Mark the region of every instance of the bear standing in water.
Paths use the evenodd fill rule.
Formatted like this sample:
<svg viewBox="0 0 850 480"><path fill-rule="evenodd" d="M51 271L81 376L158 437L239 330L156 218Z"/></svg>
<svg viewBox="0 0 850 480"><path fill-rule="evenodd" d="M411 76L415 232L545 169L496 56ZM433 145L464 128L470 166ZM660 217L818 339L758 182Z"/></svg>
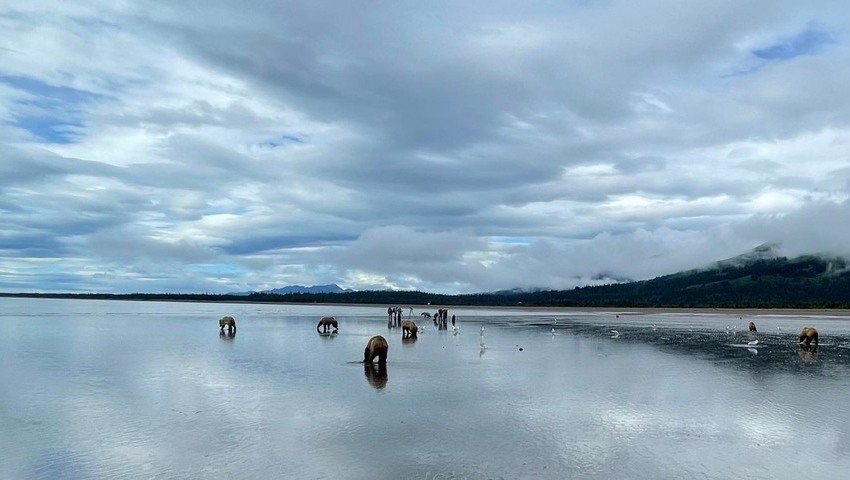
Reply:
<svg viewBox="0 0 850 480"><path fill-rule="evenodd" d="M220 319L220 329L223 334L225 327L227 327L230 333L235 333L236 329L236 323L234 318L230 316L225 316Z"/></svg>
<svg viewBox="0 0 850 480"><path fill-rule="evenodd" d="M415 322L408 320L404 320L401 325L402 331L402 338L417 338L418 328Z"/></svg>
<svg viewBox="0 0 850 480"><path fill-rule="evenodd" d="M804 344L808 347L813 341L816 346L819 342L818 337L818 332L815 328L811 327L803 327L800 334L799 339L799 343Z"/></svg>
<svg viewBox="0 0 850 480"><path fill-rule="evenodd" d="M385 338L379 335L377 336L373 336L368 342L364 352L364 363L372 363L377 356L378 359L378 363L385 365L388 351L388 344Z"/></svg>
<svg viewBox="0 0 850 480"><path fill-rule="evenodd" d="M326 334L329 333L330 328L334 328L332 333L338 333L338 323L334 317L324 317L317 323L317 332Z"/></svg>

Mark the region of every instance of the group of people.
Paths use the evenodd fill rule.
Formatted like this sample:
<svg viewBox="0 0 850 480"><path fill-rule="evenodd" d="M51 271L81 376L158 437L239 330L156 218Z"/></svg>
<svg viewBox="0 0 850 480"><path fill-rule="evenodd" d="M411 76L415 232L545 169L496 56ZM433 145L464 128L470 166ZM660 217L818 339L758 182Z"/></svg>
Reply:
<svg viewBox="0 0 850 480"><path fill-rule="evenodd" d="M441 309L443 308L437 310L433 316L428 312L423 312L419 315L426 319L433 319L434 326L438 327L439 330L447 330L449 318L448 309ZM391 306L387 308L388 320L387 328L397 328L402 326L402 322L404 319L403 307ZM456 323L456 319L455 315L451 315L451 325L454 327ZM407 318L409 319L413 312L413 307L406 307L409 309Z"/></svg>
<svg viewBox="0 0 850 480"><path fill-rule="evenodd" d="M448 309L439 309L432 318L435 326L437 326L439 330L447 330L448 326ZM451 315L451 323L454 328L456 321L455 315Z"/></svg>
<svg viewBox="0 0 850 480"><path fill-rule="evenodd" d="M400 327L403 319L403 309L400 307L388 307L387 311L388 315L388 328L396 328ZM413 307L409 307L408 319L413 311Z"/></svg>

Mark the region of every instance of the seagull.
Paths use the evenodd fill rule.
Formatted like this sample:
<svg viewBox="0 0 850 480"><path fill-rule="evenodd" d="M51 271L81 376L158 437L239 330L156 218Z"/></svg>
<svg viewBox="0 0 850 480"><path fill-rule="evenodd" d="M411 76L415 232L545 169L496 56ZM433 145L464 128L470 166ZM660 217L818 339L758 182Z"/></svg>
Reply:
<svg viewBox="0 0 850 480"><path fill-rule="evenodd" d="M748 341L748 346L754 346L758 345L759 341L760 340L756 339L749 342Z"/></svg>
<svg viewBox="0 0 850 480"><path fill-rule="evenodd" d="M556 328L552 327L551 332L552 335L555 335L555 329Z"/></svg>
<svg viewBox="0 0 850 480"><path fill-rule="evenodd" d="M611 330L612 336L612 338L615 338L619 336L621 334L616 330Z"/></svg>

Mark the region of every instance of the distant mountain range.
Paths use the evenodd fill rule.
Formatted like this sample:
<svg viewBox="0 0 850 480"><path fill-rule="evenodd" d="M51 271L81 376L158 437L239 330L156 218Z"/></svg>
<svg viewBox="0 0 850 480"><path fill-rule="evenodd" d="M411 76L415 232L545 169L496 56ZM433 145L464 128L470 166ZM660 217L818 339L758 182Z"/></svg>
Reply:
<svg viewBox="0 0 850 480"><path fill-rule="evenodd" d="M624 281L606 285L581 287L569 290L526 290L516 289L485 293L454 295L445 295L411 291L344 291L336 293L305 293L284 298L269 294L253 294L251 298L260 301L285 301L327 303L352 303L398 305L490 305L497 306L520 305L527 306L669 308L850 308L850 267L847 259L822 255L807 255L789 259L779 254L779 245L765 244L739 256L711 263L703 267L641 281Z"/></svg>
<svg viewBox="0 0 850 480"><path fill-rule="evenodd" d="M236 292L228 293L227 295L247 296L253 294L259 293L264 294L272 294L283 295L297 293L322 294L333 293L342 293L350 290L344 289L335 284L328 284L324 285L316 285L310 286L292 285L274 289L256 292Z"/></svg>
<svg viewBox="0 0 850 480"><path fill-rule="evenodd" d="M778 244L764 244L742 255L712 263L703 268L690 270L647 280L592 287L583 287L556 293L560 304L572 303L590 306L683 307L770 308L850 308L850 269L846 258L823 255L806 255L790 259L778 254Z"/></svg>
<svg viewBox="0 0 850 480"><path fill-rule="evenodd" d="M764 244L747 253L699 268L641 281L624 281L606 285L581 287L569 290L506 290L497 292L454 295L435 294L426 292L385 290L361 291L343 289L335 284L308 286L293 285L260 292L231 293L222 295L200 294L70 294L0 293L1 296L151 300L186 300L210 302L239 300L269 302L346 303L388 305L414 305L529 306L651 308L850 308L850 260L829 255L805 255L790 259L780 255L778 245Z"/></svg>

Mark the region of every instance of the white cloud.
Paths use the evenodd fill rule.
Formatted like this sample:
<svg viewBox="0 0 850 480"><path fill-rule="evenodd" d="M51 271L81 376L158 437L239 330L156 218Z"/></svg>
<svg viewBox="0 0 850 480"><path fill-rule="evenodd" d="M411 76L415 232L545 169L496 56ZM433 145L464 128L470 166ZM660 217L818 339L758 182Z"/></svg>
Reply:
<svg viewBox="0 0 850 480"><path fill-rule="evenodd" d="M264 2L137 2L0 4L0 113L1 291L229 291L271 288L286 284L338 283L349 288L412 288L440 292L467 292L526 286L564 288L616 278L647 278L729 257L765 242L780 242L787 253L844 252L850 169L846 153L850 129L846 32L847 7L837 2L720 2L687 6L662 1L516 5L512 2L430 4L399 2L368 10L322 1L284 7Z"/></svg>

